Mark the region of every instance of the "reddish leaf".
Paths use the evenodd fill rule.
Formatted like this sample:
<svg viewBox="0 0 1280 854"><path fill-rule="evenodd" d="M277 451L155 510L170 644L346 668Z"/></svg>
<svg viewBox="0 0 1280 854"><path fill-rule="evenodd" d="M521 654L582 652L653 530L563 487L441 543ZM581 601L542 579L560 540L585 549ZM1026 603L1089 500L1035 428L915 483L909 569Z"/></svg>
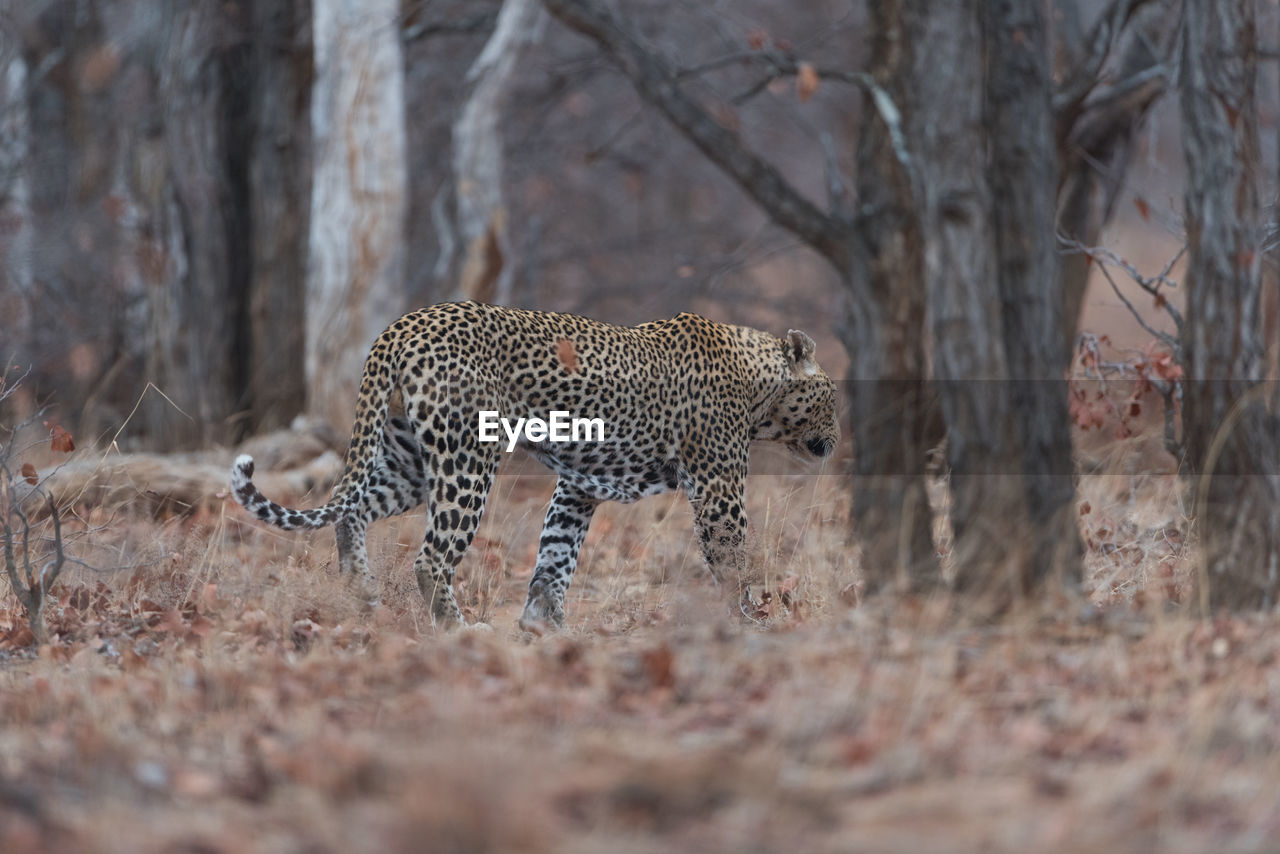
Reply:
<svg viewBox="0 0 1280 854"><path fill-rule="evenodd" d="M1167 304L1167 300L1162 293L1157 292L1154 296L1154 304L1157 309L1163 309Z"/></svg>
<svg viewBox="0 0 1280 854"><path fill-rule="evenodd" d="M758 28L754 28L747 33L747 41L752 50L761 50L767 43L769 39L769 35L764 29Z"/></svg>
<svg viewBox="0 0 1280 854"><path fill-rule="evenodd" d="M1141 413L1141 404L1137 401L1131 401L1129 405L1128 415L1132 418L1138 417Z"/></svg>
<svg viewBox="0 0 1280 854"><path fill-rule="evenodd" d="M1081 503L1079 507L1079 513L1081 516L1088 515L1092 510L1090 502L1086 500Z"/></svg>
<svg viewBox="0 0 1280 854"><path fill-rule="evenodd" d="M38 485L38 475L34 466L30 463L24 463L21 468L21 475L26 482L33 486Z"/></svg>
<svg viewBox="0 0 1280 854"><path fill-rule="evenodd" d="M1150 220L1150 209L1148 203L1141 196L1135 196L1134 200L1134 204L1139 214L1145 222Z"/></svg>
<svg viewBox="0 0 1280 854"><path fill-rule="evenodd" d="M51 445L52 450L63 453L69 453L75 449L75 445L71 435L65 428L58 424L45 421L44 426L49 429L50 433Z"/></svg>
<svg viewBox="0 0 1280 854"><path fill-rule="evenodd" d="M655 648L643 651L641 655L642 665L651 685L656 688L663 688L672 687L675 682L673 666L674 662L674 655L669 646L663 644Z"/></svg>
<svg viewBox="0 0 1280 854"><path fill-rule="evenodd" d="M578 362L575 349L571 340L563 338L557 340L557 357L569 373L576 373L578 369Z"/></svg>
<svg viewBox="0 0 1280 854"><path fill-rule="evenodd" d="M810 64L806 62L799 63L796 85L797 96L801 103L808 102L817 91L819 86L819 79L816 69Z"/></svg>

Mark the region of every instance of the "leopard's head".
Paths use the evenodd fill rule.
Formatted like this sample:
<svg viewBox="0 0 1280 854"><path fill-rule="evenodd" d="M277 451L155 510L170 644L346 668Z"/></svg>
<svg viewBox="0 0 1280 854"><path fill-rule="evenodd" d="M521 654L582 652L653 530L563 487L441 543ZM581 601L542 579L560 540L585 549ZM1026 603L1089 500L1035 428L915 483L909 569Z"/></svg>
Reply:
<svg viewBox="0 0 1280 854"><path fill-rule="evenodd" d="M773 398L770 406L755 428L753 438L783 442L796 456L822 458L830 456L838 445L841 433L837 417L834 383L814 359L815 343L806 333L792 329L780 343L787 364L781 387Z"/></svg>

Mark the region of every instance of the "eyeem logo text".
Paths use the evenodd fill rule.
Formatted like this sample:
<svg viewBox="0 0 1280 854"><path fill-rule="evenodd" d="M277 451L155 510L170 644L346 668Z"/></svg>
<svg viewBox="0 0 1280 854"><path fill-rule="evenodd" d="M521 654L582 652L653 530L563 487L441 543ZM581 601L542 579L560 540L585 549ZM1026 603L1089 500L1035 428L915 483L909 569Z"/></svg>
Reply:
<svg viewBox="0 0 1280 854"><path fill-rule="evenodd" d="M537 418L517 418L513 424L510 419L500 417L497 411L481 410L479 414L479 441L484 442L501 442L500 427L507 437L507 452L513 451L522 435L529 442L603 441L605 436L604 419L571 418L569 411L550 411L548 420Z"/></svg>

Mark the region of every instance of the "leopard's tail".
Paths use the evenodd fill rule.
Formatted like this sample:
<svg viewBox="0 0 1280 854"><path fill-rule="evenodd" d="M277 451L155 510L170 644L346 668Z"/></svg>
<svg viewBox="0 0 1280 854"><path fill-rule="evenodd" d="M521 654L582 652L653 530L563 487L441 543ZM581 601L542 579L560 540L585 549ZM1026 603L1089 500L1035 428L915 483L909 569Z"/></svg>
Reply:
<svg viewBox="0 0 1280 854"><path fill-rule="evenodd" d="M331 501L322 507L309 510L299 510L283 506L267 498L253 483L254 461L250 455L240 455L233 464L231 476L232 492L239 504L258 519L287 530L320 528L332 525L342 516L345 508L342 502Z"/></svg>
<svg viewBox="0 0 1280 854"><path fill-rule="evenodd" d="M357 404L356 416L342 476L326 505L308 510L299 510L282 506L265 497L253 483L254 461L250 455L240 455L232 466L231 489L238 503L260 520L287 530L320 528L332 525L352 511L363 495L379 451L393 387L398 379L398 343L405 318L383 332L375 342L365 362Z"/></svg>

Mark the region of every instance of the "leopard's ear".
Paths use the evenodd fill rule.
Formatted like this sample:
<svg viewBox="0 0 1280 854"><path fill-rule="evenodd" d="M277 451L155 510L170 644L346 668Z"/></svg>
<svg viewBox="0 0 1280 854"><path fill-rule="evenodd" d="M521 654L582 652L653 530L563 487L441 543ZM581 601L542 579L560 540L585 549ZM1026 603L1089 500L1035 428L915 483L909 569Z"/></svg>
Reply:
<svg viewBox="0 0 1280 854"><path fill-rule="evenodd" d="M807 363L812 363L815 350L815 342L803 331L793 329L788 331L785 341L786 345L786 352L789 359L795 366L801 366Z"/></svg>

